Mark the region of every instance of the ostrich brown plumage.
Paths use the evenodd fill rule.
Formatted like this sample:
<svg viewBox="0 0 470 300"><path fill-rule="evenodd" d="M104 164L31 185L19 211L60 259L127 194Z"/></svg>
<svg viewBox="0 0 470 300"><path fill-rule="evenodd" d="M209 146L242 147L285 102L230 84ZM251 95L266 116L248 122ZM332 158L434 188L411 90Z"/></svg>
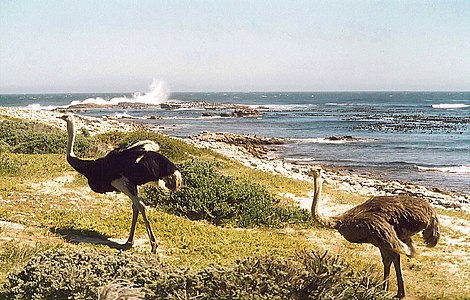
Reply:
<svg viewBox="0 0 470 300"><path fill-rule="evenodd" d="M67 122L68 137L67 150L67 160L72 167L87 178L89 186L94 192L103 193L116 191L121 192L128 196L132 201L132 207L133 213L131 226L128 240L124 246L128 247L132 246L133 242L137 219L139 213L142 215L150 241L152 253L155 253L157 246L155 237L146 215L145 207L138 197L138 185L140 185L148 183L166 187L171 190L176 190L181 186L182 180L180 173L172 162L158 152L159 148L158 144L148 140L138 142L128 147L121 147L113 150L104 157L93 160L84 160L76 157L73 151L75 136L75 126L73 114L69 114L60 118Z"/></svg>
<svg viewBox="0 0 470 300"><path fill-rule="evenodd" d="M401 298L405 297L405 289L400 264L400 255L404 254L411 258L415 255L415 249L411 237L417 233L422 232L426 246L433 247L437 244L440 235L437 216L434 210L428 202L420 198L409 196L376 196L338 216L331 217L322 216L318 211L318 203L321 197L322 181L320 168L312 171L314 179L314 193L311 211L313 219L318 225L337 230L348 241L354 243L369 243L379 248L384 266L384 289L388 291L390 269L393 262L397 278L398 290L396 297Z"/></svg>

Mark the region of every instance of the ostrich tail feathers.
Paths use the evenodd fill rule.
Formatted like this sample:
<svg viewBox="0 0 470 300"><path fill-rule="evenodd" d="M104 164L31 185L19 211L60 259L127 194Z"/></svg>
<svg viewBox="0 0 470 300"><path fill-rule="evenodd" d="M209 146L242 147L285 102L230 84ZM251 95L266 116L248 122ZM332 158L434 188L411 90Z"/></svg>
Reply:
<svg viewBox="0 0 470 300"><path fill-rule="evenodd" d="M427 228L423 231L423 235L424 241L427 247L432 247L436 246L440 236L440 234L437 216L434 214L431 218L430 222Z"/></svg>
<svg viewBox="0 0 470 300"><path fill-rule="evenodd" d="M148 140L144 140L133 144L125 149L140 149L145 151L149 151L158 152L160 149L159 145L156 143L152 141Z"/></svg>

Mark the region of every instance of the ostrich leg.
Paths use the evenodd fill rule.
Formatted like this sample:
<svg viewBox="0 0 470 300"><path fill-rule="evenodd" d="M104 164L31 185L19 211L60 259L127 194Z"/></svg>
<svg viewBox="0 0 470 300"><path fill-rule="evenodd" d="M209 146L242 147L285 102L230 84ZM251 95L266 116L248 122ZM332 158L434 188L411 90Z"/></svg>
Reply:
<svg viewBox="0 0 470 300"><path fill-rule="evenodd" d="M398 289L397 295L395 297L400 299L405 297L405 292L404 283L401 270L400 259L400 255L396 253L394 253L393 262L396 274Z"/></svg>
<svg viewBox="0 0 470 300"><path fill-rule="evenodd" d="M136 224L133 220L138 218L134 215L138 215L139 211L142 215L146 228L149 238L151 246L151 252L156 253L157 246L155 237L152 230L146 214L144 206L140 200L137 195L137 187L129 182L124 176L111 182L112 186L126 195L132 200L133 204L133 218L132 222L131 226L131 230L129 240L132 236L132 240L134 233ZM135 213L134 208L137 208L137 213Z"/></svg>
<svg viewBox="0 0 470 300"><path fill-rule="evenodd" d="M132 222L130 230L129 237L126 243L128 245L133 245L134 236L135 232L136 224L138 216L139 211L135 205L133 203L132 205L133 214L132 218Z"/></svg>
<svg viewBox="0 0 470 300"><path fill-rule="evenodd" d="M392 262L392 258L393 252L389 250L381 248L379 248L381 253L383 265L384 267L384 273L383 286L384 290L388 291L389 287L389 280L390 270Z"/></svg>
<svg viewBox="0 0 470 300"><path fill-rule="evenodd" d="M139 210L139 211L142 215L146 228L149 238L151 246L151 251L152 253L156 253L157 246L155 237L150 225L150 224L147 218L144 205L142 204L137 196L135 196L135 200L131 198L135 204L136 202L140 205L137 206Z"/></svg>

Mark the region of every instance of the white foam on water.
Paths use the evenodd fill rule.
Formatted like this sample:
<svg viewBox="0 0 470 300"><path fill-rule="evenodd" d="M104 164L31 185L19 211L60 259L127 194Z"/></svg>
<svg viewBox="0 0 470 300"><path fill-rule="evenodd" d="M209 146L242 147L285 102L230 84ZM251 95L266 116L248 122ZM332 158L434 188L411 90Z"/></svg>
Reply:
<svg viewBox="0 0 470 300"><path fill-rule="evenodd" d="M33 103L26 106L26 108L33 110L53 110L60 107L61 106L52 106L54 105L42 106L41 104L37 103Z"/></svg>
<svg viewBox="0 0 470 300"><path fill-rule="evenodd" d="M306 158L298 157L300 158L291 157L287 157L283 159L286 161L291 162L311 162L315 161L315 158Z"/></svg>
<svg viewBox="0 0 470 300"><path fill-rule="evenodd" d="M426 171L441 172L457 174L470 174L470 165L462 165L460 166L456 166L436 167L414 166L420 171Z"/></svg>
<svg viewBox="0 0 470 300"><path fill-rule="evenodd" d="M332 102L325 103L325 106L348 106L351 104L345 103L339 103L333 102Z"/></svg>
<svg viewBox="0 0 470 300"><path fill-rule="evenodd" d="M149 92L145 93L135 92L131 98L125 97L117 97L107 100L100 97L93 98L89 98L82 101L78 100L72 101L69 105L91 104L100 105L117 105L122 102L131 103L138 103L154 105L158 105L164 102L168 99L170 95L170 91L165 82L161 80L154 79L152 83L149 88Z"/></svg>
<svg viewBox="0 0 470 300"><path fill-rule="evenodd" d="M318 106L315 104L289 104L285 105L275 104L260 104L262 105L256 104L258 105L246 105L249 107L253 109L261 110L262 111L308 111Z"/></svg>
<svg viewBox="0 0 470 300"><path fill-rule="evenodd" d="M122 112L124 113L116 112L114 114L114 118L121 119L125 118L128 119L145 119L145 118L133 116L127 113L127 111Z"/></svg>
<svg viewBox="0 0 470 300"><path fill-rule="evenodd" d="M43 106L39 103L35 103L27 105L26 107L33 110L53 110L59 108L67 108L74 105L86 104L90 104L106 106L111 105L117 105L124 102L129 103L137 103L153 105L158 105L167 101L170 95L170 91L165 81L159 80L154 79L152 83L149 88L149 92L145 93L135 92L130 98L126 97L116 97L108 100L101 97L91 98L83 100L77 100L71 101L70 105L55 106L51 105ZM69 93L66 97L69 97Z"/></svg>
<svg viewBox="0 0 470 300"><path fill-rule="evenodd" d="M297 139L290 139L291 141L303 143L307 143L328 144L339 144L354 143L375 142L378 140L374 139L360 138L344 139L340 139L334 140L336 139L322 138L299 138Z"/></svg>
<svg viewBox="0 0 470 300"><path fill-rule="evenodd" d="M470 107L470 105L466 104L458 103L444 103L440 104L433 104L432 107L438 109L452 109L463 108Z"/></svg>

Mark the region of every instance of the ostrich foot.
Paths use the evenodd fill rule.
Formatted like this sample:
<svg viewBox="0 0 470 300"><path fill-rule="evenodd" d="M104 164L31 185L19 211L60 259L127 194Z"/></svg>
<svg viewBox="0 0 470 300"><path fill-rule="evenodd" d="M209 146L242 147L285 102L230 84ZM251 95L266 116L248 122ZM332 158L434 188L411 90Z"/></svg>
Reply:
<svg viewBox="0 0 470 300"><path fill-rule="evenodd" d="M151 252L152 254L156 254L158 245L157 244L156 242L151 242Z"/></svg>
<svg viewBox="0 0 470 300"><path fill-rule="evenodd" d="M133 243L128 241L126 243L122 244L120 244L119 249L126 250L128 250L132 248L133 247Z"/></svg>
<svg viewBox="0 0 470 300"><path fill-rule="evenodd" d="M394 297L394 298L399 299L401 299L405 297L405 294L403 293L397 293Z"/></svg>

